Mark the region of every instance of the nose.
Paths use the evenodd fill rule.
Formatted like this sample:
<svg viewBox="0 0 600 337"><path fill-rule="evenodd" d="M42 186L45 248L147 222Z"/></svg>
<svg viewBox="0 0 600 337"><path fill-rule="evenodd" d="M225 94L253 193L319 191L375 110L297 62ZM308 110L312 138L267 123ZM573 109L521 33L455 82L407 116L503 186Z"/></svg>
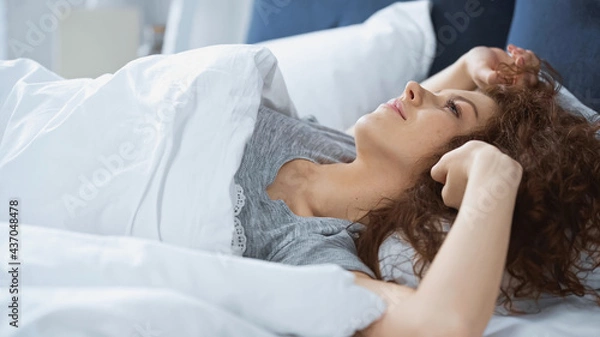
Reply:
<svg viewBox="0 0 600 337"><path fill-rule="evenodd" d="M409 81L406 86L403 94L406 102L410 102L412 104L417 106L422 104L423 103L424 91L425 89L420 86L417 82L413 81Z"/></svg>

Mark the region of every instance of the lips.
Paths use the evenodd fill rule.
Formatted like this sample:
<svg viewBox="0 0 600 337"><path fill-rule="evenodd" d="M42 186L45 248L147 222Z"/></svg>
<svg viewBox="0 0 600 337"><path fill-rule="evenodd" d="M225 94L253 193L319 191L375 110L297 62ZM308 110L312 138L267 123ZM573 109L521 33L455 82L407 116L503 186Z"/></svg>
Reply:
<svg viewBox="0 0 600 337"><path fill-rule="evenodd" d="M389 101L385 104L385 105L394 110L405 120L406 120L406 118L402 105L401 101L398 99L393 99Z"/></svg>

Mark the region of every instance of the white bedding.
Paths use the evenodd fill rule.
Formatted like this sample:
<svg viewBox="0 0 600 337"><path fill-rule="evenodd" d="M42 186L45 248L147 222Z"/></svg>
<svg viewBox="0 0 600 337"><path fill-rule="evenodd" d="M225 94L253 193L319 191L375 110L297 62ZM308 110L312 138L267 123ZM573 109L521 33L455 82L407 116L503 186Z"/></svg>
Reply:
<svg viewBox="0 0 600 337"><path fill-rule="evenodd" d="M8 208L8 200L18 199L19 219L30 224L54 228L54 232L40 227L23 228L21 243L21 329L12 329L2 314L0 335L22 336L67 336L71 335L122 336L133 326L147 321L175 336L187 336L199 331L208 336L247 336L259 326L263 335L346 336L366 326L382 314L385 306L379 297L353 283L353 275L338 266L295 268L230 256L234 226L231 187L246 141L252 132L260 103L289 114L295 114L272 54L261 46L217 46L169 56L154 56L133 61L116 73L93 79L63 80L30 60L0 62L0 188L0 198ZM8 231L5 221L2 227L2 266L7 269ZM8 302L8 292L2 291L2 305ZM1 284L5 284L8 274L4 270Z"/></svg>
<svg viewBox="0 0 600 337"><path fill-rule="evenodd" d="M113 237L78 233L22 224L19 240L22 244L19 257L22 262L20 278L20 327L9 326L4 314L0 320L0 336L66 337L71 336L134 336L138 337L189 336L281 336L291 334L303 336L348 336L358 327L364 327L381 315L385 305L375 295L353 283L353 275L334 265L296 267L205 251L176 247L158 242L130 237ZM8 292L3 289L0 298L3 307L8 302ZM147 336L139 332L140 328L162 333ZM1 231L0 238L3 243L8 242L8 231ZM2 244L3 269L6 265L6 244ZM5 221L1 228L8 227ZM3 270L2 279L7 273Z"/></svg>
<svg viewBox="0 0 600 337"><path fill-rule="evenodd" d="M348 336L380 317L386 304L374 294L353 284L353 275L334 265L294 267L233 256L230 247L233 229L233 204L229 189L246 141L253 129L258 105L265 104L289 114L296 114L271 52L261 47L243 46L217 46L169 56L154 56L134 61L116 73L95 79L64 80L29 60L0 62L0 199L6 209L10 199L19 199L19 219L28 224L19 227L19 329L9 326L10 316L0 315L0 336L285 336ZM600 329L600 308L590 305L571 300L554 304L538 315L518 317L493 317L485 336L519 337L544 336L597 336ZM8 211L0 215L0 246L2 265L0 284L11 282L8 261ZM2 288L0 306L12 302L7 290ZM79 198L81 203L64 203Z"/></svg>
<svg viewBox="0 0 600 337"><path fill-rule="evenodd" d="M252 133L257 109L262 99L285 111L293 111L271 54L257 47L238 48L225 46L193 51L170 56L153 56L133 61L114 74L107 74L95 79L64 80L32 61L23 59L0 63L1 80L0 85L0 166L0 199L21 198L28 211L27 220L33 224L42 223L55 228L106 235L130 235L158 240L182 246L228 252L233 210L228 187L240 162L244 144ZM210 228L196 225L202 222L211 224Z"/></svg>

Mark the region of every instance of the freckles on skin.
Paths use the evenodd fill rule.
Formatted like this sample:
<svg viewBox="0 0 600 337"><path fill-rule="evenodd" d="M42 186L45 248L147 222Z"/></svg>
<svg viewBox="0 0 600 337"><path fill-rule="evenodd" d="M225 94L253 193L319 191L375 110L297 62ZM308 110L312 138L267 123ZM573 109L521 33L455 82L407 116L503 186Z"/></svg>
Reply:
<svg viewBox="0 0 600 337"><path fill-rule="evenodd" d="M398 112L380 105L373 113L362 116L357 123L356 128L355 140L357 147L357 154L366 154L369 159L378 162L382 165L397 167L401 166L405 170L411 170L418 160L428 156L456 136L463 134L467 134L485 123L497 107L494 101L483 93L454 90L443 90L435 94L422 90L422 97L414 101L403 101L403 105L406 119L402 118ZM450 109L447 100L454 97L454 109ZM479 116L476 116L473 106L465 100L475 104Z"/></svg>

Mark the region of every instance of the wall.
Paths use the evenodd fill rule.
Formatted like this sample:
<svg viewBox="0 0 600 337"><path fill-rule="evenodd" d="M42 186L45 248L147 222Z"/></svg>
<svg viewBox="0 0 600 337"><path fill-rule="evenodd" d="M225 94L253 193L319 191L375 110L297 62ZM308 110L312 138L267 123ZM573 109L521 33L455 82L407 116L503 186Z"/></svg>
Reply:
<svg viewBox="0 0 600 337"><path fill-rule="evenodd" d="M0 58L11 59L22 57L30 58L52 70L56 70L60 55L58 55L57 38L60 26L71 14L76 9L93 8L105 6L131 5L140 7L142 19L141 24L151 24L166 23L169 7L171 0L0 0L0 54ZM1 15L3 6L6 7L7 18L3 21ZM2 39L2 29L6 30L6 39Z"/></svg>
<svg viewBox="0 0 600 337"><path fill-rule="evenodd" d="M247 31L250 22L253 0L173 0L173 6L168 21L163 53L168 54L215 44L245 43Z"/></svg>
<svg viewBox="0 0 600 337"><path fill-rule="evenodd" d="M6 29L7 25L6 24L7 20L6 11L6 5L5 1L0 0L0 60L2 59L6 59L7 57L7 42Z"/></svg>
<svg viewBox="0 0 600 337"><path fill-rule="evenodd" d="M23 57L34 59L46 67L51 69L54 59L55 47L54 49L56 31L58 28L59 21L68 16L73 7L77 7L82 5L83 1L77 0L42 1L40 0L0 0L5 2L7 14L6 28L7 32L7 45L6 47L8 59Z"/></svg>
<svg viewBox="0 0 600 337"><path fill-rule="evenodd" d="M58 42L57 58L53 65L54 71L65 78L95 78L106 73L113 73L134 59L138 58L138 50L140 31L140 12L134 7L116 8L75 9L70 16L61 22L58 32Z"/></svg>

